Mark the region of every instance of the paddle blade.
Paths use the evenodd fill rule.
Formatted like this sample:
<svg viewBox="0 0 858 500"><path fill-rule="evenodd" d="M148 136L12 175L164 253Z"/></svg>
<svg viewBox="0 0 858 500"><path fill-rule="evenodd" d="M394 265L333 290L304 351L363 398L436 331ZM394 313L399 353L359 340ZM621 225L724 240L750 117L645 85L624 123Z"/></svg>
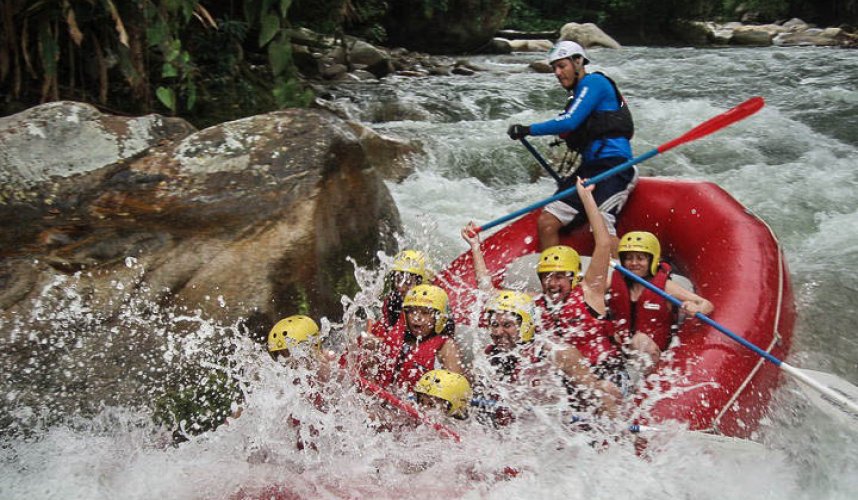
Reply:
<svg viewBox="0 0 858 500"><path fill-rule="evenodd" d="M764 101L762 97L757 96L751 98L731 109L704 122L683 135L658 147L658 152L662 153L687 142L701 138L743 119L759 111L764 105Z"/></svg>
<svg viewBox="0 0 858 500"><path fill-rule="evenodd" d="M817 390L808 385L800 385L812 402L824 412L843 422L858 428L858 387L835 375L828 373L805 369L796 369L804 375L819 384L829 389L839 397L835 398Z"/></svg>

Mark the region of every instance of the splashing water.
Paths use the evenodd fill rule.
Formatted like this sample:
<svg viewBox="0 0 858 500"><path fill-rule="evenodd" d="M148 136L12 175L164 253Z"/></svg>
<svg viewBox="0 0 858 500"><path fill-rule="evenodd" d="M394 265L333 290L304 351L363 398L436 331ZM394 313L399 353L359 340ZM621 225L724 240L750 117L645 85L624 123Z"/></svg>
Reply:
<svg viewBox="0 0 858 500"><path fill-rule="evenodd" d="M358 391L346 376L320 382L311 365L275 361L236 324L222 325L197 312L150 301L143 270L131 259L109 289L95 289L84 272L47 283L31 317L14 317L0 325L9 340L0 353L3 370L2 444L0 451L0 498L237 498L274 494L282 498L489 496L590 498L852 498L858 490L857 437L807 404L792 383L780 389L755 439L765 446L736 446L667 427L649 434L648 459L639 458L628 435L612 428L599 434L569 430L561 405L535 405L502 433L473 422L447 422L463 437L458 444L425 426L401 432L379 432L366 422L381 410L377 400ZM753 118L641 166L643 174L715 180L772 225L785 247L797 293L799 320L791 363L830 371L858 383L858 347L849 327L857 321L858 290L852 285L858 265L855 184L854 162L858 133L849 120L858 110L858 63L850 52L819 49L746 49L712 50L627 48L617 52L594 50L593 65L615 78L631 104L639 127L633 145L638 154L666 141L752 95L764 95L769 105ZM355 118L370 122L390 102L422 120L376 123L383 133L422 140L428 156L412 177L390 186L406 226L401 245L426 250L437 270L465 249L457 233L467 221L485 222L550 194L554 185L545 177L533 182L525 167L534 161L503 134L507 124L548 119L564 99L552 77L522 71L531 56L515 55L481 59L488 71L471 78L392 79L382 84L359 84L334 91L355 97L346 108ZM326 350L340 351L360 334L364 315L373 313L383 286L383 270L354 269L360 292L343 300L343 323L322 322ZM461 340L477 374L490 370L480 352L486 340L476 328L462 327ZM96 316L92 303L113 304L111 318ZM182 405L196 400L193 412ZM383 269L392 259L382 255Z"/></svg>

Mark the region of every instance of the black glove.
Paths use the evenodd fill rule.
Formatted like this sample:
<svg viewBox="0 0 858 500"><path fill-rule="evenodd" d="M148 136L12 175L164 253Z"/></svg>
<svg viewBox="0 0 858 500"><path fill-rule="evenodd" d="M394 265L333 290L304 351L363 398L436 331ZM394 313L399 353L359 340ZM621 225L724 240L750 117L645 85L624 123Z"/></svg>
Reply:
<svg viewBox="0 0 858 500"><path fill-rule="evenodd" d="M519 124L514 124L509 127L507 132L510 138L514 140L519 140L530 134L530 128L531 127Z"/></svg>

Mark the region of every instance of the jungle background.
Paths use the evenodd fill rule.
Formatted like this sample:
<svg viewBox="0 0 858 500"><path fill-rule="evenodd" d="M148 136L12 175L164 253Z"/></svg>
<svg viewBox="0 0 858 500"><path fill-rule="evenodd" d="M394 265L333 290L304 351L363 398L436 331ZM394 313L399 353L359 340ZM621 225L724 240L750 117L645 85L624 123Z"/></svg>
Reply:
<svg viewBox="0 0 858 500"><path fill-rule="evenodd" d="M566 22L596 23L625 45L668 45L677 43L671 27L684 20L769 22L797 17L820 26L841 26L853 31L858 21L858 0L586 0L571 2L563 0L40 0L2 0L0 8L0 115L9 115L40 103L58 100L73 100L94 104L107 113L136 115L154 112L182 117L199 127L286 107L307 106L315 93L295 67L291 41L304 28L339 41L350 35L381 45L448 54L466 54L478 48L453 38L437 37L438 30L502 29L556 31Z"/></svg>

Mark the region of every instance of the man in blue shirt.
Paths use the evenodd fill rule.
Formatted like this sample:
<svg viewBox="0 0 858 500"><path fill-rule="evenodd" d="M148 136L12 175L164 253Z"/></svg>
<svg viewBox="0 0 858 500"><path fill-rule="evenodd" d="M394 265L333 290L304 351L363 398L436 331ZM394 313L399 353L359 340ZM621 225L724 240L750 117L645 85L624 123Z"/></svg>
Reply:
<svg viewBox="0 0 858 500"><path fill-rule="evenodd" d="M630 139L633 133L633 121L625 101L613 81L601 73L587 73L585 67L589 62L583 47L573 41L560 41L549 52L549 61L559 82L571 95L565 112L550 120L529 125L514 124L509 127L508 134L514 141L529 135L559 135L582 161L575 173L558 186L558 191L574 186L577 178L590 178L632 158ZM573 227L586 221L580 199L575 194L547 205L537 220L541 250L559 244L559 231L566 226ZM616 217L625 203L637 180L638 172L635 166L596 184L594 195L613 239L616 240Z"/></svg>

